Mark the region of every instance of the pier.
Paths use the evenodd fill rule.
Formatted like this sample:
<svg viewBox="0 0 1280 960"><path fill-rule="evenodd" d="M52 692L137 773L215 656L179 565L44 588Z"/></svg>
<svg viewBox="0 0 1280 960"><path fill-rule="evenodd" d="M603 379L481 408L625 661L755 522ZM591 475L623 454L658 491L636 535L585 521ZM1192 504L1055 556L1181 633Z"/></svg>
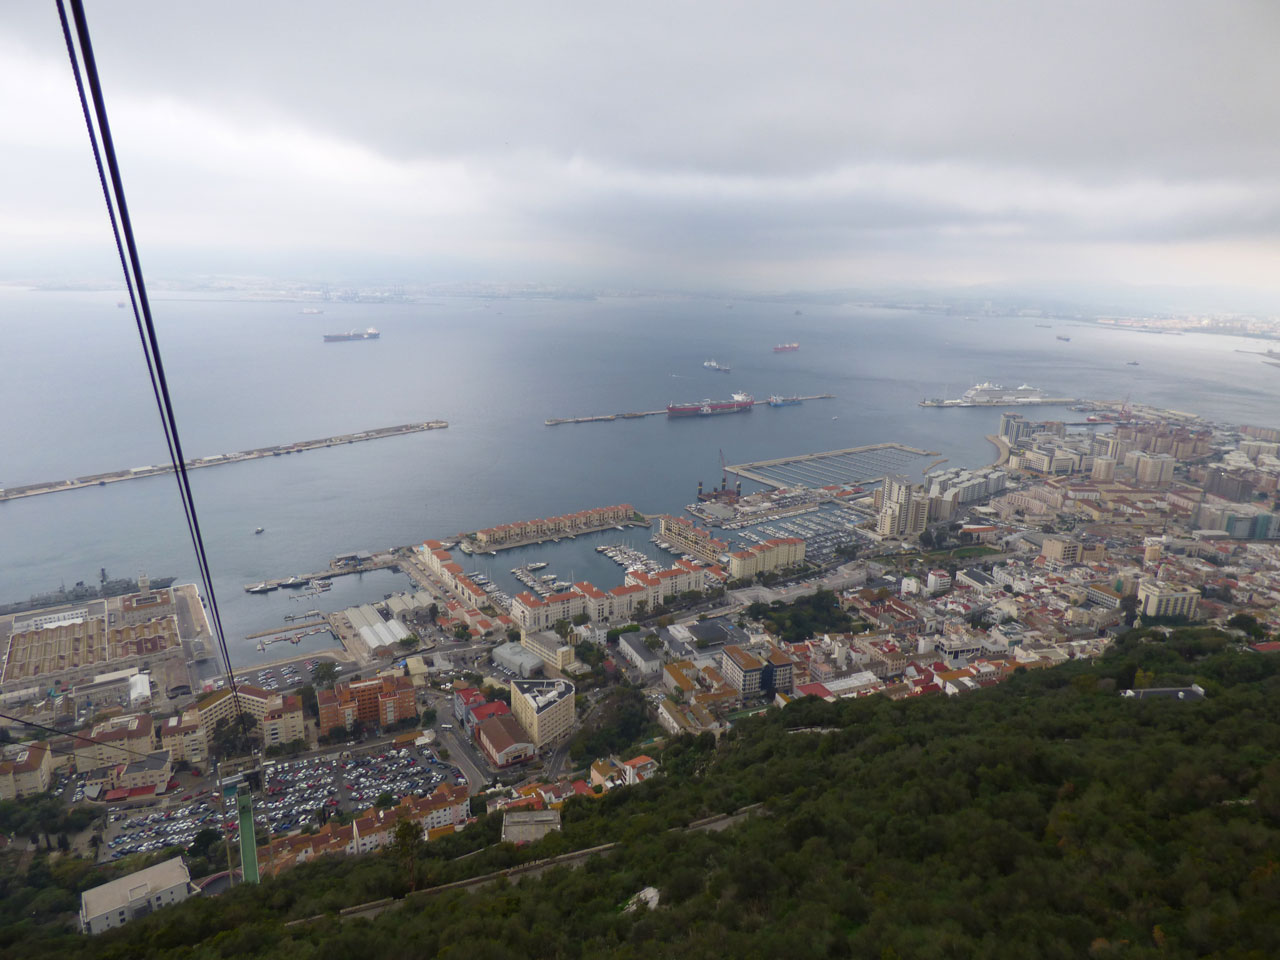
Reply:
<svg viewBox="0 0 1280 960"><path fill-rule="evenodd" d="M278 456L297 454L312 450L427 431L448 428L448 421L432 420L388 427L225 454L218 454L186 461L185 466L189 470ZM163 464L129 469L59 481L38 483L0 489L0 502L28 497L174 473L173 464Z"/></svg>
<svg viewBox="0 0 1280 960"><path fill-rule="evenodd" d="M352 563L338 564L336 560L333 566L323 571L308 574L296 575L298 579L306 582L295 591L285 588L287 593L297 598L313 596L313 592L307 588L312 581L323 580L330 580L335 577L394 567L398 566L400 561L390 553L378 555L360 563ZM245 584L245 592L257 592L261 593L281 589L281 585L294 578L285 577L265 580L257 584ZM251 587L264 587L265 590L251 591Z"/></svg>
<svg viewBox="0 0 1280 960"><path fill-rule="evenodd" d="M775 488L803 486L813 489L831 485L868 482L893 474L904 473L916 461L923 458L940 456L936 451L928 451L894 442L890 442L746 463L726 467L726 472Z"/></svg>
<svg viewBox="0 0 1280 960"><path fill-rule="evenodd" d="M576 417L562 418L548 418L543 422L549 426L570 423L585 423L611 421L623 419L635 419L654 416L666 416L668 411L664 408L659 410L644 411ZM805 401L827 399L833 399L834 395L830 393L793 398L800 401ZM753 400L753 406L768 406L768 400ZM681 419L698 419L697 415Z"/></svg>

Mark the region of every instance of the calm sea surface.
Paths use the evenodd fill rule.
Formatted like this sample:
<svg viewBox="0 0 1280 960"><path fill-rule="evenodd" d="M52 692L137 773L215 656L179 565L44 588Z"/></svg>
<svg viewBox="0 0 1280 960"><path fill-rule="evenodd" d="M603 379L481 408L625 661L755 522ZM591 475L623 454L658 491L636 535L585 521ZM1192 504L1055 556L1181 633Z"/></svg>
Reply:
<svg viewBox="0 0 1280 960"><path fill-rule="evenodd" d="M918 408L922 396L956 396L979 380L1039 386L1054 395L1147 402L1234 422L1280 423L1276 397L1280 371L1239 350L1263 350L1263 342L1201 335L1159 336L1058 321L1048 330L1025 318L979 320L897 311L717 300L629 299L586 301L442 299L416 305L324 304L324 315L303 315L297 303L158 299L154 310L187 458L434 418L448 419L450 429L196 471L192 480L227 634L237 661L257 656L243 635L274 627L301 605L283 595L247 596L246 582L323 569L337 552L406 544L492 524L626 501L647 512L676 511L692 500L698 481L716 482L720 452L732 463L894 440L939 452L952 466L990 463L1000 410ZM166 453L132 318L112 294L42 293L0 288L0 487L165 462ZM197 576L172 476L0 503L0 603L108 573ZM658 409L670 402L726 397L734 390L767 395L834 393L837 399L725 417L669 421L664 417L547 428L544 418ZM473 562L469 568L498 574L537 556L558 574L615 586L622 571L591 548L623 539L647 547L645 535L611 533ZM319 606L332 610L408 586L400 575L338 578ZM321 334L374 325L383 332L380 341L324 344ZM702 368L711 357L734 368L729 375ZM775 342L800 341L796 353L773 354Z"/></svg>

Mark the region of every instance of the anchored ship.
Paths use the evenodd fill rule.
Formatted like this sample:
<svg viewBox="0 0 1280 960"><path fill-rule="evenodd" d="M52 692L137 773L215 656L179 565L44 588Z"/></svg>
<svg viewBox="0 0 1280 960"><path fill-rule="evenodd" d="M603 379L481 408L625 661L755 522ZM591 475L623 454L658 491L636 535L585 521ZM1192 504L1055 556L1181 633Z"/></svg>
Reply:
<svg viewBox="0 0 1280 960"><path fill-rule="evenodd" d="M773 347L773 352L777 353L798 351L799 347L799 343L792 343L778 344Z"/></svg>
<svg viewBox="0 0 1280 960"><path fill-rule="evenodd" d="M743 393L735 393L729 401L715 401L708 399L695 403L671 403L666 407L668 417L699 416L707 416L745 412L751 410L755 402L750 395Z"/></svg>
<svg viewBox="0 0 1280 960"><path fill-rule="evenodd" d="M731 367L720 363L714 359L704 361L703 366L709 369L715 370L728 373L731 372Z"/></svg>
<svg viewBox="0 0 1280 960"><path fill-rule="evenodd" d="M380 332L371 326L364 331L354 330L341 334L328 334L324 335L324 342L342 342L360 340L375 340L380 338Z"/></svg>
<svg viewBox="0 0 1280 960"><path fill-rule="evenodd" d="M941 407L962 407L1004 405L1056 404L1073 402L1072 398L1048 397L1043 390L1024 384L1016 388L1007 388L991 382L985 382L976 385L965 392L961 398L953 400L927 399L921 401L920 406Z"/></svg>

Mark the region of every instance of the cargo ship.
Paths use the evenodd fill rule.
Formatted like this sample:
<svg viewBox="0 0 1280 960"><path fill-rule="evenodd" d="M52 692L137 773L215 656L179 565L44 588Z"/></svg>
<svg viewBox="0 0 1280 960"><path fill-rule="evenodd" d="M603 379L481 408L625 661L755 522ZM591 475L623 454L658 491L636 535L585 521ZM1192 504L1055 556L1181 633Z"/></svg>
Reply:
<svg viewBox="0 0 1280 960"><path fill-rule="evenodd" d="M1071 338L1070 336L1059 335L1055 337L1057 340L1065 342L1070 342Z"/></svg>
<svg viewBox="0 0 1280 960"><path fill-rule="evenodd" d="M696 403L671 403L666 407L668 417L701 416L707 416L737 413L749 411L753 408L755 401L750 395L742 393L735 393L729 401L714 401L706 399Z"/></svg>
<svg viewBox="0 0 1280 960"><path fill-rule="evenodd" d="M780 407L792 405L800 405L803 401L799 396L786 397L771 395L768 400L769 407Z"/></svg>
<svg viewBox="0 0 1280 960"><path fill-rule="evenodd" d="M704 361L703 366L709 369L725 372L731 372L731 367L720 363L714 359Z"/></svg>
<svg viewBox="0 0 1280 960"><path fill-rule="evenodd" d="M380 338L380 332L376 329L371 327L363 331L355 330L340 334L328 334L324 335L324 342L340 342L364 340L375 340Z"/></svg>
<svg viewBox="0 0 1280 960"><path fill-rule="evenodd" d="M798 351L799 347L799 343L786 343L773 346L773 352L777 353Z"/></svg>

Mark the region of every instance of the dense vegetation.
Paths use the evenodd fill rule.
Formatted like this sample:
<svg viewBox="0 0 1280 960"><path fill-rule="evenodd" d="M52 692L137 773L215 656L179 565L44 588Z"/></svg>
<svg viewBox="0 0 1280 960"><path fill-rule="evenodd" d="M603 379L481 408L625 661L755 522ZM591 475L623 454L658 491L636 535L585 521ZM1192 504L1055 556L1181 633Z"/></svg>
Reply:
<svg viewBox="0 0 1280 960"><path fill-rule="evenodd" d="M415 873L396 855L321 860L252 889L171 908L92 940L34 925L4 932L0 953L30 957L235 957L340 958L679 957L683 960L730 957L1276 957L1280 944L1280 658L1233 651L1223 634L1190 628L1163 638L1133 631L1101 661L1021 674L1001 687L957 698L935 696L897 703L878 697L829 704L810 699L744 722L717 746L710 737L677 739L662 755L665 777L565 806L563 832L523 850L497 844L497 817L426 848ZM619 848L577 870L561 868L515 885L498 884L476 893L416 894L403 906L371 920L328 918L287 928L284 922L454 879L604 841L619 840ZM1194 680L1209 692L1206 701L1132 700L1116 693L1134 682L1159 687ZM672 830L703 816L759 802L764 812L723 833ZM623 912L622 905L646 884L662 891L658 909ZM26 870L51 873L42 856Z"/></svg>
<svg viewBox="0 0 1280 960"><path fill-rule="evenodd" d="M787 643L801 642L824 633L854 632L855 620L842 609L835 594L828 590L820 590L813 594L801 597L789 603L774 601L771 605L760 602L751 604L747 610L747 617L762 621L775 636Z"/></svg>

